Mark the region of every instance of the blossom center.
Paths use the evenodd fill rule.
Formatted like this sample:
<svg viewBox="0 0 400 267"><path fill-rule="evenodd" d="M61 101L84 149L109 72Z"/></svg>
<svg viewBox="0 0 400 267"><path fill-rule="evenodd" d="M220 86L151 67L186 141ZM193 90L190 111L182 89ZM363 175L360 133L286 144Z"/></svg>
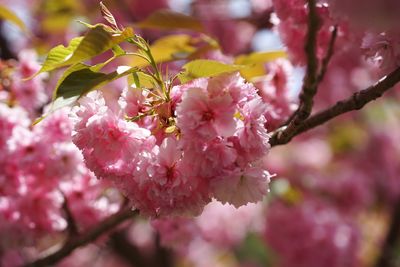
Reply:
<svg viewBox="0 0 400 267"><path fill-rule="evenodd" d="M210 121L214 119L214 115L213 111L209 110L208 110L204 112L202 116L202 120L205 121Z"/></svg>

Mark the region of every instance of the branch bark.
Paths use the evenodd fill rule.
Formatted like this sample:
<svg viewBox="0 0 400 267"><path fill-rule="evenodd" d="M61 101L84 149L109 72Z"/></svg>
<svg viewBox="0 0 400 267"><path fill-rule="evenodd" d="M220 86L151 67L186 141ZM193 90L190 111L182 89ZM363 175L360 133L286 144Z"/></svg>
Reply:
<svg viewBox="0 0 400 267"><path fill-rule="evenodd" d="M299 98L300 101L298 109L296 110L288 124L286 131L282 132L281 138L289 138L295 131L298 126L306 119L310 116L312 109L313 103L313 99L317 91L318 85L317 86L318 76L318 60L316 54L317 38L318 32L320 25L320 20L317 14L316 5L316 0L308 0L308 29L305 47L304 48L307 60L306 73L304 79L302 89Z"/></svg>
<svg viewBox="0 0 400 267"><path fill-rule="evenodd" d="M387 91L400 81L400 67L394 71L381 79L375 84L365 89L355 93L349 98L338 102L333 106L310 117L304 121L295 129L288 132L288 128L286 129L276 131L271 138L270 141L271 146L286 144L294 137L299 134L305 132L330 120L340 115L354 110L358 110L365 106L368 103L382 96Z"/></svg>
<svg viewBox="0 0 400 267"><path fill-rule="evenodd" d="M13 51L11 51L9 43L4 35L4 29L3 25L4 23L1 19L0 21L0 59L6 60L11 59L16 59L17 57Z"/></svg>
<svg viewBox="0 0 400 267"><path fill-rule="evenodd" d="M400 201L397 201L396 205L393 210L392 215L390 226L389 231L388 229L387 235L382 248L382 251L379 257L376 262L375 267L396 267L394 262L393 261L393 255L394 251L393 250L396 245L397 242L400 235Z"/></svg>
<svg viewBox="0 0 400 267"><path fill-rule="evenodd" d="M88 231L80 235L75 238L71 239L60 249L56 252L30 263L23 266L26 267L40 267L51 266L58 262L72 253L75 249L79 247L87 244L97 239L101 235L117 226L124 221L136 215L138 211L133 211L129 209L125 209L107 218L95 227Z"/></svg>

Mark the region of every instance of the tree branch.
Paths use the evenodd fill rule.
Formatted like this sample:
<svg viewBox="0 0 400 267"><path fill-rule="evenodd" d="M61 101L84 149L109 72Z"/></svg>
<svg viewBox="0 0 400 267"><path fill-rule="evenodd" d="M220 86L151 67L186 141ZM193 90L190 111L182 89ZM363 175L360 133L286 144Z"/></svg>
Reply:
<svg viewBox="0 0 400 267"><path fill-rule="evenodd" d="M64 198L64 202L63 203L62 208L65 212L65 216L67 221L67 224L68 238L72 238L78 235L79 233L78 227L75 220L73 215L69 207L69 203L66 195L61 191L61 195L62 194Z"/></svg>
<svg viewBox="0 0 400 267"><path fill-rule="evenodd" d="M139 212L127 209L119 212L109 217L104 220L98 225L77 237L72 239L65 243L63 247L56 252L30 263L23 266L26 267L40 267L51 266L66 257L77 248L81 246L85 245L95 240L100 236L106 232L112 229L124 221L134 216Z"/></svg>
<svg viewBox="0 0 400 267"><path fill-rule="evenodd" d="M128 263L132 266L144 266L151 267L147 258L143 254L138 247L131 243L127 238L127 233L124 231L119 231L114 233L110 237L109 244L115 253L121 257L124 261Z"/></svg>
<svg viewBox="0 0 400 267"><path fill-rule="evenodd" d="M382 78L375 84L365 89L355 93L349 98L338 102L333 106L310 117L304 121L293 131L287 132L288 129L282 129L275 132L271 138L270 141L271 146L281 145L289 142L294 136L307 131L332 119L340 115L354 110L358 110L365 106L368 103L380 97L388 90L400 81L400 67L388 75Z"/></svg>
<svg viewBox="0 0 400 267"><path fill-rule="evenodd" d="M328 47L327 52L323 60L322 61L322 65L319 73L317 77L316 86L317 87L323 79L326 73L328 65L333 55L334 51L334 46L336 41L338 29L337 25L335 25L332 31L331 36Z"/></svg>
<svg viewBox="0 0 400 267"><path fill-rule="evenodd" d="M308 0L308 29L305 47L304 48L307 59L307 63L306 72L304 79L301 93L299 99L300 99L300 103L298 108L295 112L286 129L286 131L282 132L282 138L289 138L295 132L298 125L302 123L306 119L310 116L313 104L313 99L317 91L318 64L318 60L316 54L317 38L318 32L320 25L320 20L317 14L316 5L316 0Z"/></svg>
<svg viewBox="0 0 400 267"><path fill-rule="evenodd" d="M4 35L4 26L3 28L4 23L1 19L0 22L0 59L6 60L11 59L16 59L17 57L14 52L10 49L10 45L8 41Z"/></svg>
<svg viewBox="0 0 400 267"><path fill-rule="evenodd" d="M400 234L400 201L397 201L392 213L392 216L389 231L388 229L387 235L382 248L382 251L375 265L375 267L396 267L394 264L393 259L393 255L394 251L393 250L396 244Z"/></svg>

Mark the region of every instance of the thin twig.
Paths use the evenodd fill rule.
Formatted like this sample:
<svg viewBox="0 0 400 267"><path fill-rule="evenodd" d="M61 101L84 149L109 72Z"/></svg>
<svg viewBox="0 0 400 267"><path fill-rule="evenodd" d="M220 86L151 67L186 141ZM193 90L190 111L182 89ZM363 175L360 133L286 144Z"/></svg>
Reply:
<svg viewBox="0 0 400 267"><path fill-rule="evenodd" d="M283 133L288 129L277 130L270 139L271 146L281 145L289 142L294 136L307 131L328 121L340 115L351 111L360 109L368 103L382 96L387 91L400 81L400 67L394 71L381 79L375 84L365 89L355 93L347 99L338 102L334 105L310 117L304 121L292 132L288 133L283 137Z"/></svg>
<svg viewBox="0 0 400 267"><path fill-rule="evenodd" d="M308 0L308 29L305 47L304 48L307 59L307 63L306 72L303 83L302 90L299 97L300 102L299 105L287 127L285 132L282 132L282 138L289 137L291 136L301 122L308 118L310 116L313 104L313 98L317 91L317 83L318 61L316 54L317 38L318 32L320 25L320 20L317 14L316 5L316 0Z"/></svg>
<svg viewBox="0 0 400 267"><path fill-rule="evenodd" d="M332 31L331 36L328 47L327 52L325 56L322 61L322 63L320 71L317 77L316 86L317 87L323 79L326 73L328 65L332 57L334 52L334 48L337 36L338 29L337 25L335 25Z"/></svg>
<svg viewBox="0 0 400 267"><path fill-rule="evenodd" d="M99 224L93 228L71 240L56 252L30 263L23 266L26 267L40 267L51 266L58 262L72 253L75 249L79 247L87 244L95 240L100 236L106 232L112 229L124 221L136 215L138 211L133 211L129 209L125 209L109 217L104 220Z"/></svg>

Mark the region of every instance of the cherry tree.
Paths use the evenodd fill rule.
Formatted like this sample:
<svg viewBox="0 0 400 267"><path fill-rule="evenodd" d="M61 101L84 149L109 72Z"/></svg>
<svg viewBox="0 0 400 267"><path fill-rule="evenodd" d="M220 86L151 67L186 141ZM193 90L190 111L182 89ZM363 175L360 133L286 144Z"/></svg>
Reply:
<svg viewBox="0 0 400 267"><path fill-rule="evenodd" d="M191 2L162 0L152 1L127 0L100 2L95 1L3 0L0 4L0 53L0 266L131 266L291 266L376 267L397 266L400 259L396 253L400 231L400 148L398 140L400 132L397 84L400 80L400 37L398 29L400 3L395 0L346 1L342 0L255 0L248 1L200 0Z"/></svg>

